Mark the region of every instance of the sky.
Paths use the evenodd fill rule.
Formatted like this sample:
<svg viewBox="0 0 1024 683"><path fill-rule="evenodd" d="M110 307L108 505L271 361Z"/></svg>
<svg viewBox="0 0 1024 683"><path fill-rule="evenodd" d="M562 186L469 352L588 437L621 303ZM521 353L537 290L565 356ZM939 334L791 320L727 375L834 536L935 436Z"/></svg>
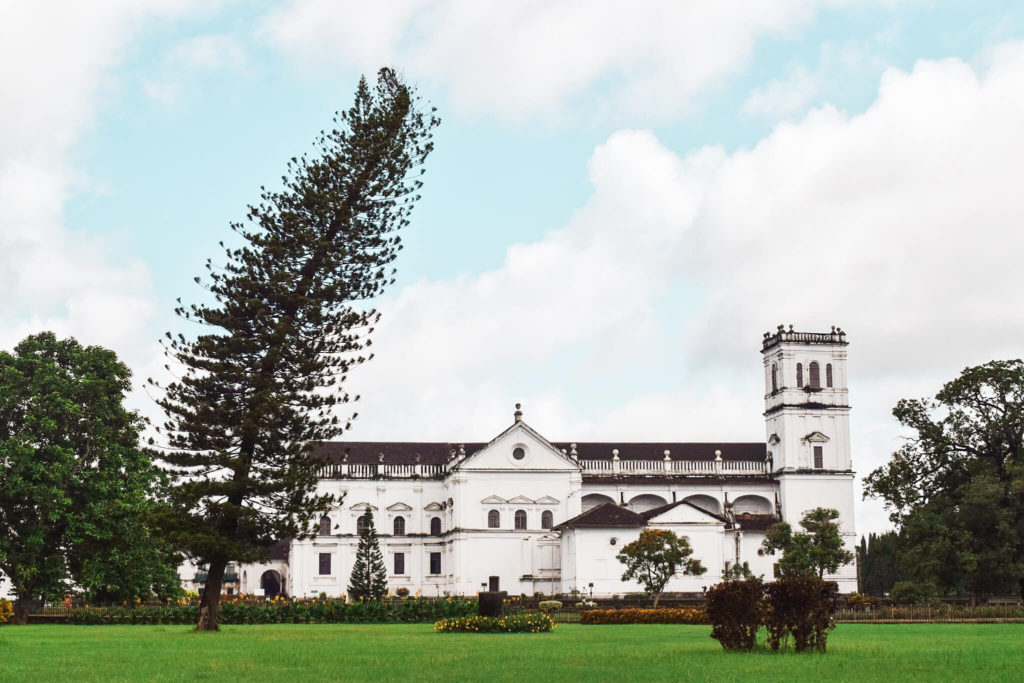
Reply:
<svg viewBox="0 0 1024 683"><path fill-rule="evenodd" d="M761 335L782 322L808 332L840 326L848 333L853 463L861 477L885 462L904 436L890 413L898 398L930 396L968 365L1020 356L1024 331L1024 134L1024 3L810 0L667 2L429 0L244 2L184 0L0 1L0 349L44 328L114 349L136 373L131 405L158 422L161 415L143 381L168 378L158 341L165 331L195 333L172 313L177 299L199 301L204 293L193 281L260 191L279 183L288 158L311 150L313 140L351 100L358 78L388 64L400 70L442 117L420 202L406 231L395 285L375 304L384 316L374 338L376 358L352 374L349 390L362 396L349 439L488 441L511 422L514 402L522 402L526 421L553 441L764 441ZM880 502L859 499L857 532L884 531L889 523Z"/></svg>

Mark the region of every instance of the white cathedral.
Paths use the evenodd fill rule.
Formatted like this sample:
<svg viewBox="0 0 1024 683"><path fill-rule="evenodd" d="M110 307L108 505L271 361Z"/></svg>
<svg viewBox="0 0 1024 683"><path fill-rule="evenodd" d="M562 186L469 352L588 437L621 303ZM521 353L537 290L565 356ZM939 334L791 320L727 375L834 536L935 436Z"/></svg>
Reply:
<svg viewBox="0 0 1024 683"><path fill-rule="evenodd" d="M766 442L740 443L552 442L528 426L517 404L513 424L488 443L330 442L319 447L329 463L321 472L320 491L343 496L343 504L320 518L315 537L278 544L266 563L229 567L226 588L232 592L307 596L345 594L358 541L358 526L365 511L372 509L392 593L402 588L425 595L471 595L481 590L505 590L512 594L580 592L597 597L642 591L638 584L622 581L617 552L647 528L668 529L687 538L707 572L701 576L676 576L667 587L667 592L696 592L721 580L722 572L732 564L747 562L754 573L772 579L775 559L760 548L766 528L781 519L796 527L805 511L818 507L837 508L847 549L855 550L853 473L851 465L845 334L840 328L824 333L802 333L781 327L763 337ZM856 569L851 563L832 576L843 593L856 591ZM182 568L186 584L198 587L206 577L193 566Z"/></svg>

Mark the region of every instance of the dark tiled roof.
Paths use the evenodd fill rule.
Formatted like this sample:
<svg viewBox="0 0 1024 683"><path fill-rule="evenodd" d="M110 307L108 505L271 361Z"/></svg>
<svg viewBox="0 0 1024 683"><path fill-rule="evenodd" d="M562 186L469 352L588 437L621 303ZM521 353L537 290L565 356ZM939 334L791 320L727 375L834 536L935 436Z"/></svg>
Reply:
<svg viewBox="0 0 1024 683"><path fill-rule="evenodd" d="M643 526L647 523L643 516L625 508L616 505L612 503L604 503L559 524L553 528L569 528L592 527L600 528L615 527L638 527Z"/></svg>
<svg viewBox="0 0 1024 683"><path fill-rule="evenodd" d="M662 443L614 442L575 442L579 458L589 460L612 460L612 449L618 449L620 460L663 460L665 450L670 450L672 460L714 461L716 450L721 450L723 461L760 461L766 458L766 445L762 443ZM488 444L479 442L461 444L442 442L378 442L341 441L323 443L314 448L314 455L325 458L330 464L341 463L347 450L347 462L354 464L380 463L379 457L383 453L385 464L415 464L417 454L422 464L444 464L450 461L452 452L457 453L461 445L469 456ZM552 444L558 449L570 452L571 442L561 442Z"/></svg>
<svg viewBox="0 0 1024 683"><path fill-rule="evenodd" d="M766 530L774 524L781 520L774 514L756 514L744 513L735 515L736 522L742 530Z"/></svg>
<svg viewBox="0 0 1024 683"><path fill-rule="evenodd" d="M685 500L681 500L676 502L660 506L641 513L639 514L647 521L675 507L682 505L688 506L723 522L728 523L727 518L715 513L709 511L697 505Z"/></svg>

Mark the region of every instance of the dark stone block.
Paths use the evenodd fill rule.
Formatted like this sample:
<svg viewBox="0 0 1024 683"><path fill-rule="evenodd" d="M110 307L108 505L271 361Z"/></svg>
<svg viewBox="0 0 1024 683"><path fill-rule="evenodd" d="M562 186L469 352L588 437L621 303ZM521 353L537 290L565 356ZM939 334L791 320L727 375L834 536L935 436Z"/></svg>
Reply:
<svg viewBox="0 0 1024 683"><path fill-rule="evenodd" d="M478 613L480 616L495 617L499 617L503 615L504 599L507 593L503 591L483 591L478 593Z"/></svg>

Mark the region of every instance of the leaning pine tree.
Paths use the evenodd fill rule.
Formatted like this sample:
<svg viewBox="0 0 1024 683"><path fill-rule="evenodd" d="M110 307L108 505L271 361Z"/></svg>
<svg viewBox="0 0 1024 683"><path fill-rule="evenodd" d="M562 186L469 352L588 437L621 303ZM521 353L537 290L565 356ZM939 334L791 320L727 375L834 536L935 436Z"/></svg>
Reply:
<svg viewBox="0 0 1024 683"><path fill-rule="evenodd" d="M355 400L339 388L349 370L373 355L364 353L379 313L363 306L393 280L390 266L401 246L397 233L404 226L417 199L423 165L433 146L432 130L439 122L432 109L423 110L411 89L391 69L381 69L374 88L361 78L352 108L336 116L335 129L318 137L315 155L291 160L280 191L262 190L260 204L249 207L247 222L231 226L244 242L239 248L227 248L224 267L207 266L212 303L178 307L179 316L210 328L194 339L167 334L170 368L181 377L167 386L159 402L168 415L163 462L174 481L163 529L179 547L209 567L197 630L216 630L224 572L228 561L258 561L275 540L310 535L313 518L333 502L330 496L316 494L318 461L310 455L314 443L335 438L348 426L334 414L336 406Z"/></svg>
<svg viewBox="0 0 1024 683"><path fill-rule="evenodd" d="M387 594L387 574L383 558L373 520L372 512L368 510L363 516L360 528L359 541L356 557L350 578L350 584L348 590L349 598L354 601L361 600L379 600Z"/></svg>

